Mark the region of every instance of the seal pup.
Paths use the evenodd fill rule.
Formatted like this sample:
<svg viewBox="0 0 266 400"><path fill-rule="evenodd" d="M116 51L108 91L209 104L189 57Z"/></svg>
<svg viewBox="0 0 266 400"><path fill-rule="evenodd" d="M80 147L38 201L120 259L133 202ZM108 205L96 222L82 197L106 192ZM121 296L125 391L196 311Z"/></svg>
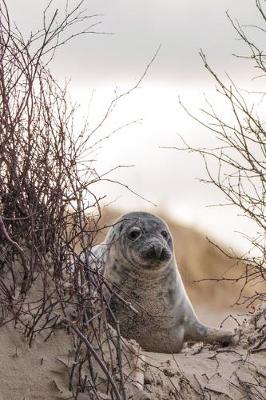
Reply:
<svg viewBox="0 0 266 400"><path fill-rule="evenodd" d="M107 284L108 290L106 289L110 310L110 323L114 325L114 317L119 323L121 334L126 338L136 340L144 350L153 352L174 353L180 352L185 341L201 341L207 343L220 343L226 345L233 342L234 333L206 326L198 320L183 284L175 259L172 238L168 227L164 221L156 216L146 212L131 212L120 217L110 229L103 243L93 248L93 259L94 263L100 262L104 269L103 274Z"/></svg>

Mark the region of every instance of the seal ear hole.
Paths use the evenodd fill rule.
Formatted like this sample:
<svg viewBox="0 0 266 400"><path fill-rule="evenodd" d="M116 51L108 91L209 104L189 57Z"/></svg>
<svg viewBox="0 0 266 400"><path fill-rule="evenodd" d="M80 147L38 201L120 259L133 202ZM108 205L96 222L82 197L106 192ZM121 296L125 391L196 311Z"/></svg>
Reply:
<svg viewBox="0 0 266 400"><path fill-rule="evenodd" d="M141 232L142 233L140 228L136 227L133 228L132 227L128 233L128 238L133 241L137 239L141 236Z"/></svg>
<svg viewBox="0 0 266 400"><path fill-rule="evenodd" d="M162 230L161 233L162 236L166 239L170 238L169 237L168 232L166 230Z"/></svg>

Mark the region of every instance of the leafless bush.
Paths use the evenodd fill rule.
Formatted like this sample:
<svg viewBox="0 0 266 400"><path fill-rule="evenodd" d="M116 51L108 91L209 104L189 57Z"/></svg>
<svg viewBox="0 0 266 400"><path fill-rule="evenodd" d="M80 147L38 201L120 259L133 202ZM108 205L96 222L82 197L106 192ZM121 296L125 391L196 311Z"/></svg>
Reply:
<svg viewBox="0 0 266 400"><path fill-rule="evenodd" d="M88 132L85 127L77 134L74 129L75 108L69 104L66 87L61 87L49 72L48 65L58 47L78 34L90 33L97 23L96 16L87 16L81 10L82 0L71 10L66 10L62 18L58 20L58 11L51 13L51 1L43 14L43 28L26 39L11 23L5 0L0 0L0 7L0 130L0 291L0 325L13 324L24 333L31 345L36 335L41 333L46 341L58 327L62 326L69 330L73 338L74 353L69 382L69 388L76 398L79 392L88 390L96 399L99 372L95 373L95 362L107 383L107 394L111 393L112 399L125 399L121 339L118 328L116 333L110 331L104 317L106 305L102 292L103 278L97 268L90 267L89 253L98 229L98 222L101 216L100 199L94 196L92 185L101 179L92 164L83 165L82 156L88 149L90 136L96 131ZM73 34L73 29L77 24L87 22L91 24L83 30ZM81 261L76 250L78 243L89 257ZM102 125L114 105L114 100L96 129ZM71 26L71 34L67 33Z"/></svg>
<svg viewBox="0 0 266 400"><path fill-rule="evenodd" d="M265 236L266 222L265 218L266 184L266 139L265 122L259 114L258 108L252 103L250 96L259 95L261 103L265 101L265 91L261 89L260 93L252 93L239 89L230 78L224 80L216 73L207 61L205 54L201 50L200 55L205 67L215 81L217 92L223 97L225 104L231 108L231 117L226 119L207 99L207 108L203 110L203 117L197 117L188 110L180 100L181 105L189 115L204 127L208 129L215 138L217 144L213 147L198 148L186 143L182 146L182 150L199 154L203 159L207 176L203 181L217 187L224 195L226 199L225 205L237 206L243 216L247 218L256 226L257 236L245 236L250 242L250 250L237 260L247 265L241 274L233 278L224 277L223 279L243 282L243 289L250 284L254 286L259 283L261 288L265 284L266 276L265 263L266 259ZM249 38L247 27L243 28L240 24L232 19L228 13L228 18L241 41L247 46L249 53L245 56L236 56L250 61L255 68L260 79L265 78L266 70L266 60L265 51L261 49ZM262 26L251 26L257 31L262 32L265 36L266 28L266 18L265 1L256 0L256 8L262 20ZM258 290L252 298L241 298L249 305L258 299L265 300L266 290Z"/></svg>

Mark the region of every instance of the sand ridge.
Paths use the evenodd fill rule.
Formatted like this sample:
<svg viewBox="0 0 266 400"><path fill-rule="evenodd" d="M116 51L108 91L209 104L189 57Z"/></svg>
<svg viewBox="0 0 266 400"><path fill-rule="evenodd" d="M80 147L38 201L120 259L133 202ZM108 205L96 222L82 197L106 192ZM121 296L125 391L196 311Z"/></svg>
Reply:
<svg viewBox="0 0 266 400"><path fill-rule="evenodd" d="M127 399L137 399L141 400L150 399L164 400L177 399L230 399L234 400L247 399L266 399L266 359L265 355L266 327L266 308L259 310L252 316L246 319L238 330L239 344L234 347L223 348L216 346L204 345L200 343L192 345L187 344L181 353L174 355L142 352L133 353L138 358L131 364L131 371L127 368L125 376ZM71 334L62 328L55 330L54 334L45 342L41 336L36 338L31 349L19 330L14 328L10 323L0 329L1 364L0 383L0 399L20 400L51 399L74 399L69 387L69 376L73 362L73 344ZM78 399L111 399L106 393L106 378L95 363L95 370L98 374L99 384L99 391L97 395L86 391L78 395ZM125 361L132 352L128 350L138 346L133 341L125 342Z"/></svg>

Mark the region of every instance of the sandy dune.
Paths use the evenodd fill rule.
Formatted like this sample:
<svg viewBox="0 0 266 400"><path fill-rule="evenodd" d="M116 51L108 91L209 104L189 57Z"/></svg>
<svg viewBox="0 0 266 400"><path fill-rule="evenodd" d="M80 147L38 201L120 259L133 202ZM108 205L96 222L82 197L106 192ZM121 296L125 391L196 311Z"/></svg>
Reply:
<svg viewBox="0 0 266 400"><path fill-rule="evenodd" d="M241 342L236 346L228 348L198 344L191 346L186 345L182 352L176 355L149 353L139 353L140 360L131 364L131 370L125 365L125 377L128 399L156 399L160 400L175 399L230 399L234 400L247 399L266 399L266 348L265 344L266 336L266 309L261 313L255 315L243 324L238 333ZM1 327L1 357L0 400L59 399L74 399L69 389L69 376L73 362L73 344L70 335L63 329L58 329L50 339L44 343L40 336L30 348L21 334L10 326ZM98 373L99 384L98 399L112 399L105 394L107 380L95 363L95 369ZM97 399L96 395L89 392L78 395L79 400ZM136 364L141 366L136 372ZM128 360L129 353L123 361Z"/></svg>
<svg viewBox="0 0 266 400"><path fill-rule="evenodd" d="M173 234L176 247L176 255L184 282L197 313L203 322L217 327L229 314L233 315L224 322L224 328L238 329L239 342L235 347L227 348L200 344L186 345L181 353L176 355L147 353L142 352L135 343L124 342L124 379L126 383L126 398L135 400L156 399L160 400L177 399L220 399L224 400L257 399L266 399L266 319L265 310L251 316L238 327L243 318L236 315L245 313L244 307L230 307L238 294L239 286L226 282L219 283L211 281L197 284L193 281L212 276L219 276L226 270L235 273L240 266L236 266L234 260L229 260L206 240L200 233L179 225L168 219L168 223ZM75 364L74 355L75 341L69 329L58 326L48 340L45 340L45 331L35 337L31 347L23 334L22 328L18 323L15 328L13 321L0 328L1 371L0 376L0 400L74 399L69 386L70 375ZM94 359L93 368L97 376L97 392L87 390L76 398L82 400L96 399L109 400L106 377ZM116 215L111 211L103 220L103 225L112 222ZM119 377L114 374L115 381L119 384ZM100 354L106 359L108 353ZM90 374L89 370L85 368L86 373ZM36 291L33 286L31 293ZM121 400L125 399L121 393ZM238 324L235 317L240 321ZM76 379L74 374L73 383Z"/></svg>

